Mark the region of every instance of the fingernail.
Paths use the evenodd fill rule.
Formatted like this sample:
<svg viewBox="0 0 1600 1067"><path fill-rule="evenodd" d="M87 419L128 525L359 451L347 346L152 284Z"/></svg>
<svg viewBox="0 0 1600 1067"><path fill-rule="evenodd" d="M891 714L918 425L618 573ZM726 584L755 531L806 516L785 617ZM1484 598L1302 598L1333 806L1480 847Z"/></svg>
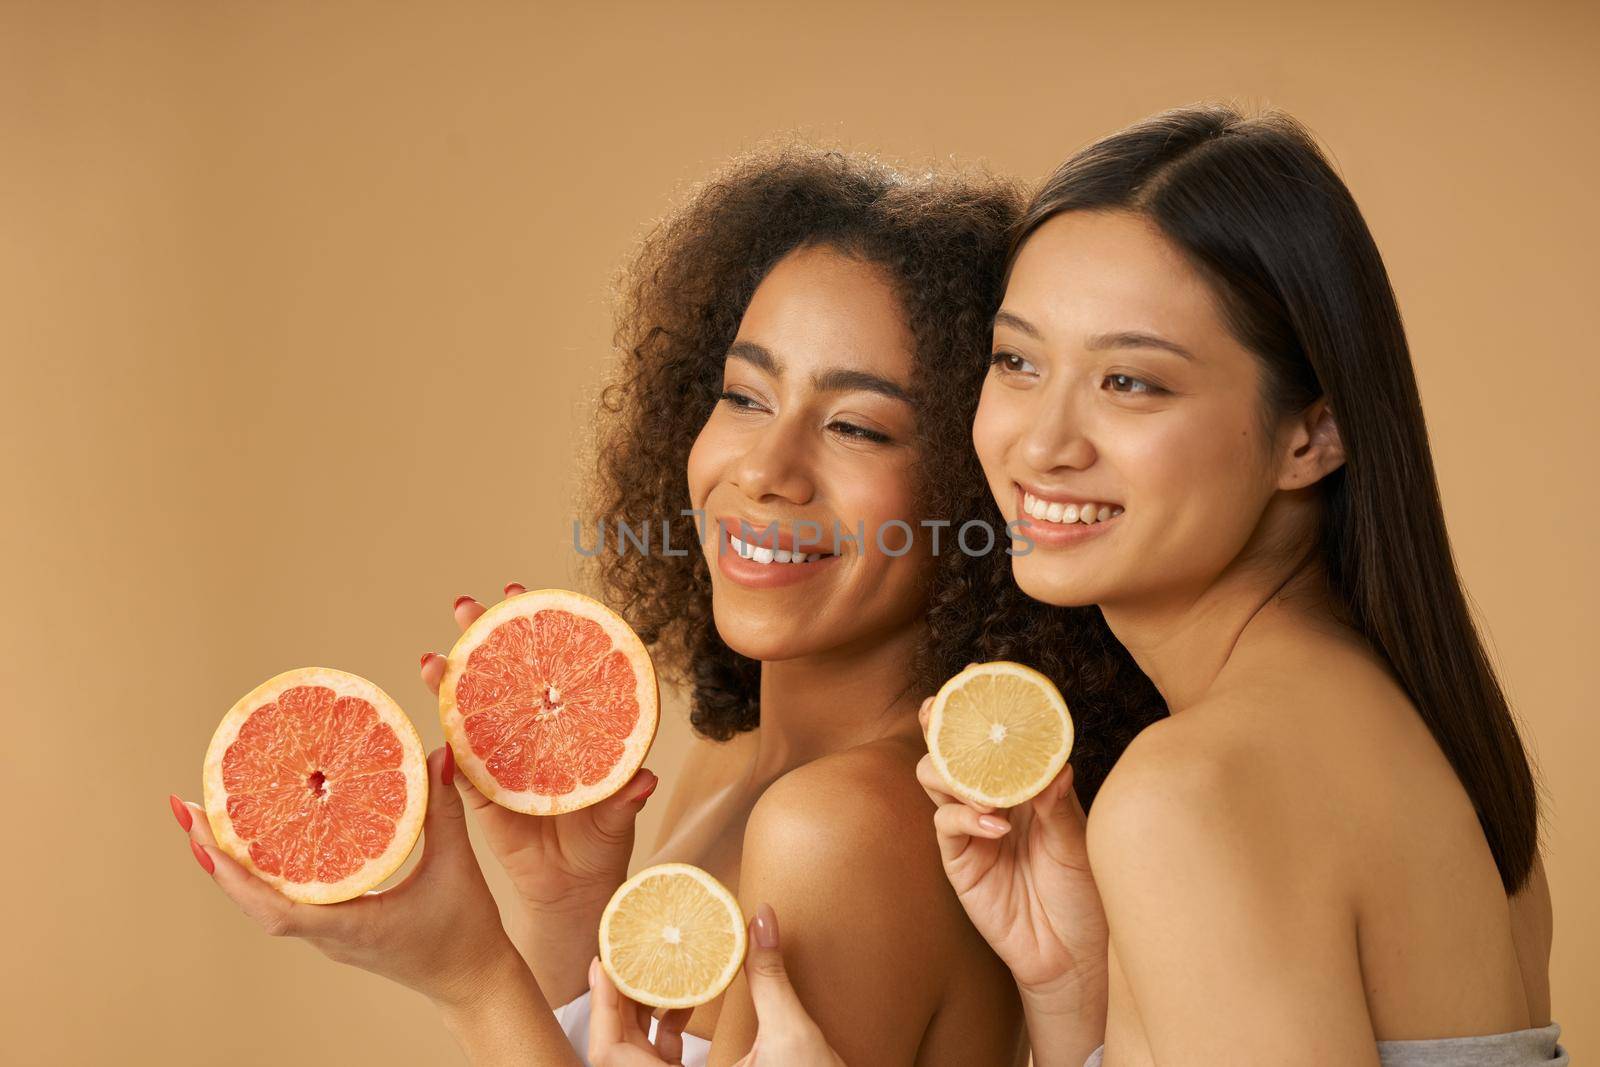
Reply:
<svg viewBox="0 0 1600 1067"><path fill-rule="evenodd" d="M588 970L588 983L592 990L598 983L598 970L600 966L600 962L598 957L593 957Z"/></svg>
<svg viewBox="0 0 1600 1067"><path fill-rule="evenodd" d="M191 828L193 823L192 813L176 794L169 794L169 801L173 814L181 828L187 833Z"/></svg>
<svg viewBox="0 0 1600 1067"><path fill-rule="evenodd" d="M461 595L454 601L454 609L458 609L464 604L470 602L474 599L471 595Z"/></svg>
<svg viewBox="0 0 1600 1067"><path fill-rule="evenodd" d="M504 595L508 596L512 595L512 589L522 590L525 588L518 582L514 581L507 584L503 590Z"/></svg>
<svg viewBox="0 0 1600 1067"><path fill-rule="evenodd" d="M652 795L659 783L659 778L655 776L652 771L650 781L646 787L638 795L635 799L636 803L642 804Z"/></svg>
<svg viewBox="0 0 1600 1067"><path fill-rule="evenodd" d="M1006 821L995 816L986 814L979 817L978 822L981 827L993 833L1002 834L1010 830L1010 824Z"/></svg>
<svg viewBox="0 0 1600 1067"><path fill-rule="evenodd" d="M752 930L755 941L762 948L770 949L778 947L779 935L775 913L769 904L762 903L758 908L752 923Z"/></svg>
<svg viewBox="0 0 1600 1067"><path fill-rule="evenodd" d="M452 746L447 742L442 760L441 777L443 784L448 785L453 784L455 769Z"/></svg>
<svg viewBox="0 0 1600 1067"><path fill-rule="evenodd" d="M191 839L189 843L197 861L209 876L214 874L214 862L199 843Z"/></svg>
<svg viewBox="0 0 1600 1067"><path fill-rule="evenodd" d="M421 657L419 666L425 667L429 659L435 653L431 652L424 652Z"/></svg>

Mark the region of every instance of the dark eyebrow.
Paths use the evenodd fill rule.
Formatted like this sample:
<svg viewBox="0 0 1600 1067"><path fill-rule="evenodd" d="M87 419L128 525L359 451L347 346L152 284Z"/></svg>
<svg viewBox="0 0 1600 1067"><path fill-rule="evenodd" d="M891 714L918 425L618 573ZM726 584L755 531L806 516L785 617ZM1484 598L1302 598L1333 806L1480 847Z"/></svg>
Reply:
<svg viewBox="0 0 1600 1067"><path fill-rule="evenodd" d="M813 386L819 391L865 391L875 393L911 404L912 398L908 391L895 382L868 372L846 369L832 369L812 377Z"/></svg>
<svg viewBox="0 0 1600 1067"><path fill-rule="evenodd" d="M993 325L1006 325L1018 330L1036 340L1042 340L1042 336L1039 330L1024 318L1012 312L1002 309L996 313Z"/></svg>
<svg viewBox="0 0 1600 1067"><path fill-rule="evenodd" d="M1086 347L1091 350L1134 348L1149 348L1167 351L1189 360L1195 359L1191 352L1182 346L1157 335L1134 331L1095 335L1089 338Z"/></svg>
<svg viewBox="0 0 1600 1067"><path fill-rule="evenodd" d="M727 359L742 359L775 376L782 373L782 364L768 349L754 342L739 340L732 343L726 354Z"/></svg>
<svg viewBox="0 0 1600 1067"><path fill-rule="evenodd" d="M913 401L910 393L898 383L869 372L835 367L812 376L812 386L821 392L842 391L867 391L909 403ZM726 358L743 360L774 376L782 376L784 365L770 350L754 342L741 340L733 343L728 350Z"/></svg>

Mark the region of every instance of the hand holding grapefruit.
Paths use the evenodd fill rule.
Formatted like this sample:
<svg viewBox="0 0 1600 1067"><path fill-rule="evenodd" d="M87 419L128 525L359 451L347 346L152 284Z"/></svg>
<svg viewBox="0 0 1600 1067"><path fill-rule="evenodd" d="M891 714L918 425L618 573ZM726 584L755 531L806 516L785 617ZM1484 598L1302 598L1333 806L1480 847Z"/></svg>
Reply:
<svg viewBox="0 0 1600 1067"><path fill-rule="evenodd" d="M331 959L381 975L425 995L444 1008L466 1003L492 976L510 974L524 965L501 925L498 909L474 856L459 795L452 784L453 765L447 745L428 756L422 772L430 782L423 819L423 852L411 871L394 887L335 903L313 904L290 898L220 846L204 807L171 796L172 809L200 865L229 899L268 934L303 938Z"/></svg>
<svg viewBox="0 0 1600 1067"><path fill-rule="evenodd" d="M587 806L553 815L531 815L494 802L462 774L454 780L489 849L508 874L519 900L506 914L508 929L553 1004L577 997L584 987L585 969L597 951L596 932L604 907L626 876L632 852L636 818L658 783L655 775L641 767L614 794ZM457 599L451 613L457 626L465 632L492 610L468 595ZM450 660L436 652L422 658L421 678L437 697ZM523 596L526 590L515 581L504 588L508 599ZM640 710L652 712L640 720L655 723L653 702Z"/></svg>

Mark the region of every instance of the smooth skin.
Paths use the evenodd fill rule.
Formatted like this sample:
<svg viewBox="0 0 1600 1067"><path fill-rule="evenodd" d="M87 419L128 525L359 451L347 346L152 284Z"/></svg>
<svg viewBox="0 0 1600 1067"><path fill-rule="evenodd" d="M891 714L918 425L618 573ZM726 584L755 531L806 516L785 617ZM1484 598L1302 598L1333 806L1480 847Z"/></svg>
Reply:
<svg viewBox="0 0 1600 1067"><path fill-rule="evenodd" d="M1126 511L1096 537L1015 557L1015 577L1030 596L1059 605L1099 604L1110 627L1160 689L1173 715L1143 731L1117 763L1085 820L1060 780L1030 805L995 814L960 803L926 763L919 774L933 800L945 867L969 915L1019 978L1038 1067L1077 1066L1103 1036L1107 1067L1150 1064L1378 1064L1375 1041L1479 1035L1549 1023L1550 903L1542 869L1509 901L1472 808L1446 760L1379 654L1333 616L1321 572L1307 560L1318 526L1314 484L1344 462L1335 415L1322 401L1267 428L1261 414L1257 360L1232 337L1205 281L1147 221L1130 213L1064 213L1040 226L1018 256L994 334L994 357L973 430L978 454L1006 519L1018 518L1019 487L1048 497L1116 503ZM1108 939L1102 961L1093 950L1098 899ZM1093 989L1103 981L1103 1029Z"/></svg>
<svg viewBox="0 0 1600 1067"><path fill-rule="evenodd" d="M857 1064L1021 1064L1021 1009L1009 974L965 917L944 875L913 768L924 750L907 666L922 632L922 582L931 558L923 545L898 557L879 551L870 534L890 517L915 523L912 481L914 414L907 397L914 352L904 312L885 274L869 263L822 248L806 248L778 262L754 292L726 361L723 395L692 448L687 473L692 505L706 512L715 622L731 648L762 663L759 728L723 744L694 739L656 841L641 865L683 861L702 867L737 894L746 915L766 903L784 917L788 980L828 1043L817 1051ZM639 778L623 789L611 810L544 818L493 811L468 794L468 806L502 825L484 837L516 881L525 913L515 924L518 945L555 1005L582 991L601 907L626 874ZM866 544L841 541L839 557L802 582L766 588L742 584L719 565L719 516L808 535L835 529L869 531ZM758 1013L747 970L722 997L693 1011L685 1032L712 1042L712 1067L734 1064L757 1044ZM454 608L463 628L486 609L467 597ZM436 690L443 657L428 656L423 679ZM571 896L594 921L552 905Z"/></svg>

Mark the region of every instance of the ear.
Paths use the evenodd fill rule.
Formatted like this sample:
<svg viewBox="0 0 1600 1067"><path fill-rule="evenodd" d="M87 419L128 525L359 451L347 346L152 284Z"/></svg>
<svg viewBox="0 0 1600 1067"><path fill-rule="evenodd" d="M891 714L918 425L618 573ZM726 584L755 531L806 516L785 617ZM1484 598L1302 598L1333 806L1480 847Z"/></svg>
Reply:
<svg viewBox="0 0 1600 1067"><path fill-rule="evenodd" d="M1294 416L1289 421L1278 481L1278 488L1288 490L1308 487L1342 466L1345 461L1345 451L1334 414L1326 397L1322 397Z"/></svg>

